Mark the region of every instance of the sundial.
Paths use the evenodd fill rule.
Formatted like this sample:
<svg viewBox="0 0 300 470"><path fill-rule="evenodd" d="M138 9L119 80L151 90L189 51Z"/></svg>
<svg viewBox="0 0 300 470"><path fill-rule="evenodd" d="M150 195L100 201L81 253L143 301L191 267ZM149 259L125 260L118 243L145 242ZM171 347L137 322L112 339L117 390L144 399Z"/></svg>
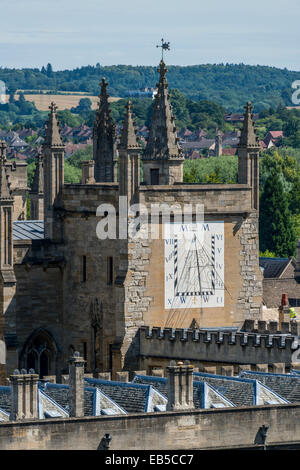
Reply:
<svg viewBox="0 0 300 470"><path fill-rule="evenodd" d="M216 307L220 307L224 306L224 222L205 222L207 221L188 224L181 224L177 223L165 225L165 251L164 255L165 259L165 309Z"/></svg>

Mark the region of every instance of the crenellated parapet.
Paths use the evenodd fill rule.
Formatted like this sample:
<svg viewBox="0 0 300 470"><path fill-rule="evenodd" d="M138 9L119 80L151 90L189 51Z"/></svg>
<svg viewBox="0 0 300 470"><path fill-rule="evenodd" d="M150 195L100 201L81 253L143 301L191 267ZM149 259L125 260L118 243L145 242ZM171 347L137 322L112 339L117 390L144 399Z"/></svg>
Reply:
<svg viewBox="0 0 300 470"><path fill-rule="evenodd" d="M244 324L241 330L242 332L262 334L279 335L283 335L290 334L294 336L300 336L300 324L296 321L283 322L269 321L269 322L258 320L245 320Z"/></svg>
<svg viewBox="0 0 300 470"><path fill-rule="evenodd" d="M140 327L140 354L142 358L161 358L191 360L197 363L203 362L237 364L263 364L284 363L288 365L295 361L295 354L299 347L299 328L296 323L282 324L283 330L279 330L277 322L260 322L257 331L250 329L250 322L242 332L232 329L201 330L146 327Z"/></svg>

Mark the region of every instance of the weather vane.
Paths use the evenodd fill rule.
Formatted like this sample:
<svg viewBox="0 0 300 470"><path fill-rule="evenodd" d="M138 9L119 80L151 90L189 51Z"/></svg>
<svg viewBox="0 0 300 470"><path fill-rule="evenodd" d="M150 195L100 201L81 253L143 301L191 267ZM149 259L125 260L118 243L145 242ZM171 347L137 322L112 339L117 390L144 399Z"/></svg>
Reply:
<svg viewBox="0 0 300 470"><path fill-rule="evenodd" d="M170 42L164 42L164 40L162 37L161 41L161 45L158 45L155 47L163 49L162 50L162 59L163 61L163 56L164 50L170 50Z"/></svg>

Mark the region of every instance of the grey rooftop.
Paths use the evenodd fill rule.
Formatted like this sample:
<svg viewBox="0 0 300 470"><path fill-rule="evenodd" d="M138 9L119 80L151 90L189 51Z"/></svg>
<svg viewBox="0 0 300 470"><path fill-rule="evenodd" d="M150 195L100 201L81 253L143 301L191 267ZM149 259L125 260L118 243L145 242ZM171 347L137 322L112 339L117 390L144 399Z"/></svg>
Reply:
<svg viewBox="0 0 300 470"><path fill-rule="evenodd" d="M25 221L17 221L13 222L13 240L37 240L44 239L44 221L38 220L27 220Z"/></svg>
<svg viewBox="0 0 300 470"><path fill-rule="evenodd" d="M240 377L245 378L251 379L258 380L262 383L287 400L292 403L295 402L300 402L300 375L296 374L278 374L258 372L246 371L240 372Z"/></svg>

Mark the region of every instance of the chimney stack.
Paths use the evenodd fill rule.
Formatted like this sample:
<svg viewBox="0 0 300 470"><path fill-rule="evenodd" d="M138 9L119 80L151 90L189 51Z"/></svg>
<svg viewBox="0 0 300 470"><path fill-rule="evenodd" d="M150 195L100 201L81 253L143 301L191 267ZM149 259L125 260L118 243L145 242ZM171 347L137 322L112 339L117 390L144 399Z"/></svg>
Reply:
<svg viewBox="0 0 300 470"><path fill-rule="evenodd" d="M84 416L84 366L85 362L83 358L81 357L79 352L75 351L73 355L69 360L69 417L80 417Z"/></svg>
<svg viewBox="0 0 300 470"><path fill-rule="evenodd" d="M282 293L281 305L279 308L279 327L281 331L281 324L286 322L290 322L290 310L288 302L288 298L286 293Z"/></svg>
<svg viewBox="0 0 300 470"><path fill-rule="evenodd" d="M179 362L171 361L169 366L167 367L168 381L168 397L167 410L173 411L177 410L192 409L194 408L193 395L193 365L190 365L189 361Z"/></svg>
<svg viewBox="0 0 300 470"><path fill-rule="evenodd" d="M28 372L22 368L21 374L19 370L15 370L13 375L10 376L11 390L11 407L10 420L14 421L28 419L38 419L38 383L39 377L32 368Z"/></svg>

